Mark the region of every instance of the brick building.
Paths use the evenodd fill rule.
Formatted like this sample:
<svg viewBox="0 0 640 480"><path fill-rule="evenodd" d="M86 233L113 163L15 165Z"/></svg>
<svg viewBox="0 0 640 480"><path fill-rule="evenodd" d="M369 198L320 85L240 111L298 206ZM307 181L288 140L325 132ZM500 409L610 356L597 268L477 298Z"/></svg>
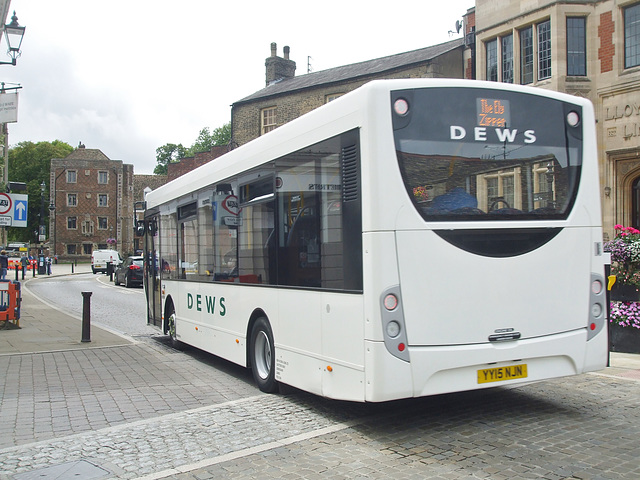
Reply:
<svg viewBox="0 0 640 480"><path fill-rule="evenodd" d="M51 159L50 176L50 204L56 207L50 212L49 229L50 254L65 259L89 260L93 250L112 247L122 253L133 252L133 166L117 160L111 160L98 149L88 149L81 145L64 159Z"/></svg>
<svg viewBox="0 0 640 480"><path fill-rule="evenodd" d="M599 161L605 238L613 238L615 223L640 228L640 4L638 0L601 0L565 1L537 0L525 2L495 2L491 0L477 0L474 15L476 31L477 57L476 66L479 79L526 84L568 93L590 99L594 103L597 123Z"/></svg>
<svg viewBox="0 0 640 480"><path fill-rule="evenodd" d="M277 57L277 44L271 43L271 56L266 59L266 87L232 104L232 144L236 146L244 144L257 137L375 79L408 78L463 78L465 44L463 39L457 39L445 43L413 51L298 76L295 76L295 62L289 59L290 47L283 47L284 57Z"/></svg>
<svg viewBox="0 0 640 480"><path fill-rule="evenodd" d="M167 165L167 181L170 181L181 176L190 171L228 152L229 147L225 145L223 146L215 146L211 147L210 151L196 153L194 157L188 157L180 159L178 162L172 162Z"/></svg>

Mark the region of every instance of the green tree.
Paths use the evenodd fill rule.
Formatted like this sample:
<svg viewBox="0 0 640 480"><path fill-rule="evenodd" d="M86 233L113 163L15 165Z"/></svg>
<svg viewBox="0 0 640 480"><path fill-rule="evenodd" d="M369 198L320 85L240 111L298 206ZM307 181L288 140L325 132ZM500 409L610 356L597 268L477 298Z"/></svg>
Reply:
<svg viewBox="0 0 640 480"><path fill-rule="evenodd" d="M22 182L26 184L27 192L14 192L29 194L27 227L8 227L8 241L26 242L35 240L35 233L41 223L40 215L41 207L41 194L44 199L45 209L45 218L41 220L48 230L49 204L49 186L50 162L52 158L64 158L74 151L74 147L64 142L57 140L51 142L40 142L36 143L28 141L21 142L9 150L9 181L14 182ZM42 195L40 184L45 183L45 191Z"/></svg>
<svg viewBox="0 0 640 480"><path fill-rule="evenodd" d="M203 128L200 132L196 140L187 151L187 156L193 156L197 153L209 151L214 146L221 146L229 144L231 137L231 126L230 122L212 131L211 133L208 127Z"/></svg>
<svg viewBox="0 0 640 480"><path fill-rule="evenodd" d="M167 173L169 163L176 162L181 158L187 157L187 151L182 144L174 144L168 143L156 149L156 157L158 165L154 168L154 174L161 175L166 175Z"/></svg>
<svg viewBox="0 0 640 480"><path fill-rule="evenodd" d="M214 146L228 145L231 139L231 123L229 122L215 129L211 132L208 126L201 129L194 143L188 148L184 148L182 144L174 144L168 143L156 149L156 153L157 165L154 170L154 174L163 175L167 175L168 164L179 161L182 158L194 156L197 153L209 151Z"/></svg>

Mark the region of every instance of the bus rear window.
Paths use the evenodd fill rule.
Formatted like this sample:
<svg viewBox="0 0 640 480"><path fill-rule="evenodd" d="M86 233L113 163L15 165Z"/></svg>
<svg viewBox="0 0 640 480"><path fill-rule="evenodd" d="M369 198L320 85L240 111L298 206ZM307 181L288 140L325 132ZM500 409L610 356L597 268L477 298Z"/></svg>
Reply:
<svg viewBox="0 0 640 480"><path fill-rule="evenodd" d="M580 107L553 99L506 91L472 88L433 88L392 92L391 99L395 144L399 165L407 192L424 220L494 220L563 219L568 216L576 196L582 158L582 111Z"/></svg>

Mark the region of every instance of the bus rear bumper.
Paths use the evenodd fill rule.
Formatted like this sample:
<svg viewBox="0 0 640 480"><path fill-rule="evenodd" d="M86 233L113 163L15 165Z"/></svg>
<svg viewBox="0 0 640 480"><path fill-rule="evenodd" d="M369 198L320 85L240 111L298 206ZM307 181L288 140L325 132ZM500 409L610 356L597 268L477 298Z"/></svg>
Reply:
<svg viewBox="0 0 640 480"><path fill-rule="evenodd" d="M498 343L458 346L410 347L410 353L413 377L414 395L419 396L516 384L578 374L606 367L606 331L586 342L586 329L537 338ZM588 364L586 358L600 358L600 363L592 361ZM600 348L603 352L589 352L596 348Z"/></svg>
<svg viewBox="0 0 640 480"><path fill-rule="evenodd" d="M410 362L404 362L384 353L384 344L370 343L367 348L375 362L371 371L375 371L375 381L367 382L366 400L376 402L398 398L417 397L500 386L515 385L558 377L574 375L605 368L607 356L607 338L606 329L588 342L586 329L543 337L498 343L446 346L409 346Z"/></svg>

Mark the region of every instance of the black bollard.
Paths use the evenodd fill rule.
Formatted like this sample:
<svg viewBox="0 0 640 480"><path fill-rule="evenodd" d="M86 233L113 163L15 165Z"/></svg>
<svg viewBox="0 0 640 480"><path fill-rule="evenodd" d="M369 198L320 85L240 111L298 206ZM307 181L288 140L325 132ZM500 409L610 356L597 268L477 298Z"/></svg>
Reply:
<svg viewBox="0 0 640 480"><path fill-rule="evenodd" d="M82 342L91 342L90 335L90 298L93 292L81 292L83 297L83 307L82 330Z"/></svg>
<svg viewBox="0 0 640 480"><path fill-rule="evenodd" d="M71 266L71 272L73 275L74 271L74 264L72 261Z"/></svg>
<svg viewBox="0 0 640 480"><path fill-rule="evenodd" d="M15 265L15 281L18 282L19 280L19 276L18 267L19 266Z"/></svg>

